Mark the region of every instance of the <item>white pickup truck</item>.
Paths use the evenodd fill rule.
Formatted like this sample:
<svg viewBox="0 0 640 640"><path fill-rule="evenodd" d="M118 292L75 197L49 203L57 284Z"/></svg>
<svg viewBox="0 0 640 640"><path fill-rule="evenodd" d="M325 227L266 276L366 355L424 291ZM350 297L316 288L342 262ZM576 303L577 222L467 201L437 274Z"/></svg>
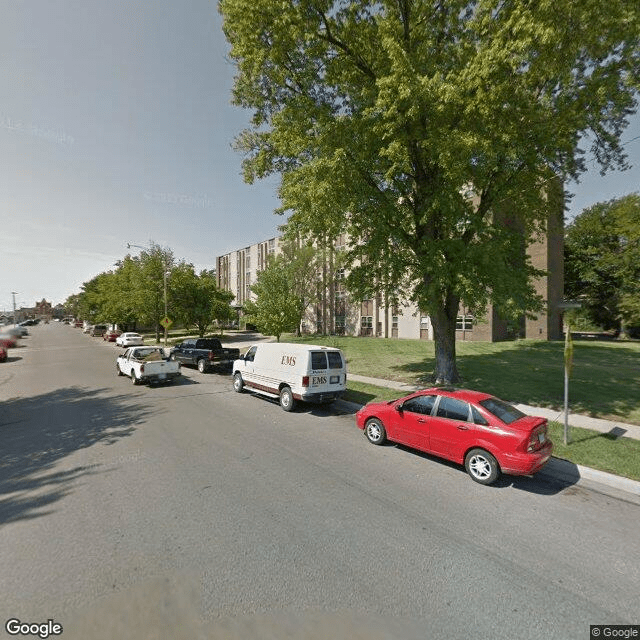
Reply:
<svg viewBox="0 0 640 640"><path fill-rule="evenodd" d="M119 376L128 376L134 385L147 382L154 384L170 382L181 375L180 364L165 357L163 349L158 347L131 347L116 359L116 371Z"/></svg>

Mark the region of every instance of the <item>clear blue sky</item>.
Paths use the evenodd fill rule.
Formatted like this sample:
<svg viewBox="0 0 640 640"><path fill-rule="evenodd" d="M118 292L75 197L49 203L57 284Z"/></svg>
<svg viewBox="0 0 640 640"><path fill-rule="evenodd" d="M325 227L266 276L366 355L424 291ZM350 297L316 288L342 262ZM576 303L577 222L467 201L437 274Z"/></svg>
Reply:
<svg viewBox="0 0 640 640"><path fill-rule="evenodd" d="M199 268L214 267L216 256L276 235L284 220L272 212L278 205L275 178L252 186L244 184L240 171L241 156L230 147L235 136L246 124L250 115L230 105L234 68L226 57L227 47L214 0L184 0L180 2L113 0L0 0L0 251L0 310L12 308L11 291L16 291L17 306L30 306L43 298L58 304L80 289L81 284L109 268L127 253L126 243L145 245L152 239ZM567 215L572 216L591 204L640 190L640 138L626 145L634 169L600 178L596 166L579 183L567 186L576 194ZM622 141L640 136L640 118L636 116Z"/></svg>

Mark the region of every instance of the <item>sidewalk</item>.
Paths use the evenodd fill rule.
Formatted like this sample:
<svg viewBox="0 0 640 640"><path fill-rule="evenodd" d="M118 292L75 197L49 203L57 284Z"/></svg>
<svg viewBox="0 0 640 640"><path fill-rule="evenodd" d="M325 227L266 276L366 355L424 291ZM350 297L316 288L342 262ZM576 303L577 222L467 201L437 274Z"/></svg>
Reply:
<svg viewBox="0 0 640 640"><path fill-rule="evenodd" d="M550 461L539 473L570 484L586 484L591 486L595 483L602 484L617 490L633 494L640 498L640 482L572 463L562 459L552 457ZM640 439L640 426L627 424L622 422L605 420L569 413L569 426L581 427L621 437ZM401 396L426 387L394 381L352 374L348 374L348 380L399 390ZM537 415L554 421L563 422L565 417L563 412L513 403L519 409L529 415Z"/></svg>
<svg viewBox="0 0 640 640"><path fill-rule="evenodd" d="M618 437L628 437L640 440L640 426L628 424L623 422L606 420L570 413L569 418L570 426L580 427L597 431L603 433L609 433ZM426 387L422 386L352 374L348 374L348 379L377 386L396 389L405 394L415 391ZM564 412L531 406L510 401L514 406L524 413L543 417L549 420L564 423Z"/></svg>

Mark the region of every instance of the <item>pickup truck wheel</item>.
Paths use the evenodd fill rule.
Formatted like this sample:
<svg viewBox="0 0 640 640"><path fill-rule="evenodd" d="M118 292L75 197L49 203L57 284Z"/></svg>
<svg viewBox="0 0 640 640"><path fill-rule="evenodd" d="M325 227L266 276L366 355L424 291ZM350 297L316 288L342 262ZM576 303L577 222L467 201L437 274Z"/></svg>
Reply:
<svg viewBox="0 0 640 640"><path fill-rule="evenodd" d="M135 374L135 371L132 370L130 375L131 379L133 385L138 385L139 383L139 382Z"/></svg>
<svg viewBox="0 0 640 640"><path fill-rule="evenodd" d="M295 400L292 393L291 389L288 387L283 387L280 393L280 405L285 411L289 412L293 410L295 406Z"/></svg>
<svg viewBox="0 0 640 640"><path fill-rule="evenodd" d="M200 358L197 362L197 367L199 372L202 373L206 373L207 369L206 361L202 358Z"/></svg>
<svg viewBox="0 0 640 640"><path fill-rule="evenodd" d="M233 386L234 390L238 393L242 392L244 387L244 383L242 377L242 375L238 372L237 371L234 375L233 380Z"/></svg>
<svg viewBox="0 0 640 640"><path fill-rule="evenodd" d="M119 366L119 364L116 364L117 375L120 376L124 375L123 374Z"/></svg>

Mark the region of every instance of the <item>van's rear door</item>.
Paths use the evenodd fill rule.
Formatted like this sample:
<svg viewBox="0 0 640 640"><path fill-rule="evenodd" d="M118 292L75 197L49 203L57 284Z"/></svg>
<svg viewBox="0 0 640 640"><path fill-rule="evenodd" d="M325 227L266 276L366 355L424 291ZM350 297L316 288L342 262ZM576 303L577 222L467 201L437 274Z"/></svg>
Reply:
<svg viewBox="0 0 640 640"><path fill-rule="evenodd" d="M309 387L309 393L330 393L340 391L346 389L346 368L342 355L340 351L326 351L310 351L310 358Z"/></svg>

